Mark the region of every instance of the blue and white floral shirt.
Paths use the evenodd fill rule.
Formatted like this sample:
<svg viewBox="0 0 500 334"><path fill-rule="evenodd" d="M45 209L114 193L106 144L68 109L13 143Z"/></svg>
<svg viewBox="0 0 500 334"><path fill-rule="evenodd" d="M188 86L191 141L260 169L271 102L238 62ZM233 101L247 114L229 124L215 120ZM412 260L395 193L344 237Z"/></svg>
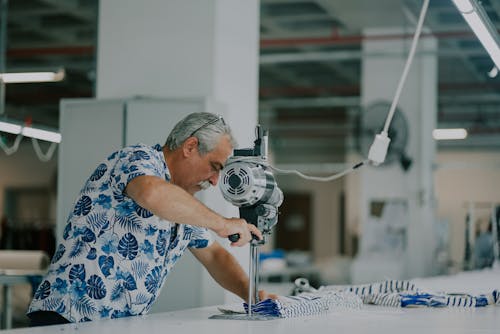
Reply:
<svg viewBox="0 0 500 334"><path fill-rule="evenodd" d="M48 272L36 291L27 313L41 310L57 312L70 321L77 322L108 318L114 318L147 313L158 296L167 276L176 262L188 247L201 248L206 247L214 241L208 229L163 220L141 207L124 193L127 184L137 176L146 175L158 176L168 181L170 176L160 145L152 147L140 144L124 148L112 154L97 167L85 184L68 219L63 238L54 255Z"/></svg>

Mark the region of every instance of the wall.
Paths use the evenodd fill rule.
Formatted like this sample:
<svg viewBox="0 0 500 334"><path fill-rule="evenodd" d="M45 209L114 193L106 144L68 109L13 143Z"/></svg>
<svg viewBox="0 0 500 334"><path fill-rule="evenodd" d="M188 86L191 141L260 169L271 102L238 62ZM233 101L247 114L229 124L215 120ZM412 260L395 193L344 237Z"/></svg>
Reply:
<svg viewBox="0 0 500 334"><path fill-rule="evenodd" d="M437 50L437 41L431 38L420 41L417 50L426 50L425 54L416 55L411 66L398 102L398 107L406 119L408 125L406 152L413 161L412 167L405 172L396 164L388 165L377 168L366 166L359 171L361 183L360 197L362 201L360 223L363 227L369 220L370 203L374 200L398 199L407 200L409 216L406 236L407 244L404 259L398 259L395 264L404 268L402 275L412 277L430 274L433 256L433 240L426 237L431 234L433 188L431 171L435 156L435 143L430 135L435 127L437 116L437 56L433 51ZM394 55L394 57L366 57L362 59L361 102L365 113L374 112L368 107L381 100L392 102L407 60L406 56ZM395 39L382 40L369 38L374 35L407 33L411 32L396 28L394 29L366 29L363 34L368 37L362 41L362 50L367 53L385 52L389 50L406 50L411 40ZM383 126L387 113L383 113L380 117L377 130ZM383 279L383 272L380 277L375 279ZM396 142L398 137L391 138Z"/></svg>
<svg viewBox="0 0 500 334"><path fill-rule="evenodd" d="M468 201L481 202L493 202L500 203L500 156L497 152L479 151L438 151L436 158L436 167L434 171L434 178L436 202L436 218L447 221L449 225L448 231L449 235L449 256L455 270L461 269L464 252L465 219ZM360 189L359 182L360 176L356 172L346 177L346 189L349 189L347 201L346 216L348 235L359 235L360 207L359 195ZM359 156L354 154L348 159L353 162L359 160ZM477 214L487 215L487 210L483 209ZM354 246L347 242L348 247L352 252Z"/></svg>
<svg viewBox="0 0 500 334"><path fill-rule="evenodd" d="M434 172L438 217L448 220L449 224L450 252L451 259L455 265L461 266L464 252L465 219L468 201L485 202L495 202L500 204L500 154L496 152L483 152L479 151L467 152L445 151L439 153L437 157L437 167ZM480 212L485 214L486 209Z"/></svg>
<svg viewBox="0 0 500 334"><path fill-rule="evenodd" d="M304 180L296 176L282 175L277 175L277 181L279 186L285 194L285 202L286 200L286 192L305 192L311 194L312 204L312 229L313 239L311 243L313 248L313 254L314 260L319 261L326 258L330 258L339 253L340 247L338 240L339 238L339 203L340 195L344 187L344 183L343 179L330 182L314 182ZM280 229L280 221L275 228Z"/></svg>
<svg viewBox="0 0 500 334"><path fill-rule="evenodd" d="M56 171L57 159L57 151L49 162L41 162L37 157L32 147L31 140L24 138L17 152L11 155L7 155L0 149L0 216L4 215L4 196L6 188L24 188L47 187L52 186L51 182L55 182L54 180ZM51 207L49 211L49 218L55 220L55 197L51 201ZM42 148L45 148L45 143L41 143Z"/></svg>

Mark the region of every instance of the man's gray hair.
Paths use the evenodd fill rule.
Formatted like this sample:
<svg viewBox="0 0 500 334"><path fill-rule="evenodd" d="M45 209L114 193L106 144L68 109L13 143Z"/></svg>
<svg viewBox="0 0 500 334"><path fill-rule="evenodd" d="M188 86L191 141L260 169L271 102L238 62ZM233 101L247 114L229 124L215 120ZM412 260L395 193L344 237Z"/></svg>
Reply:
<svg viewBox="0 0 500 334"><path fill-rule="evenodd" d="M198 149L201 155L203 155L215 149L222 135L227 135L229 138L233 149L237 145L230 128L221 116L215 114L204 112L190 114L177 123L169 135L165 144L170 150L174 150L178 148L190 137L196 137L198 140Z"/></svg>

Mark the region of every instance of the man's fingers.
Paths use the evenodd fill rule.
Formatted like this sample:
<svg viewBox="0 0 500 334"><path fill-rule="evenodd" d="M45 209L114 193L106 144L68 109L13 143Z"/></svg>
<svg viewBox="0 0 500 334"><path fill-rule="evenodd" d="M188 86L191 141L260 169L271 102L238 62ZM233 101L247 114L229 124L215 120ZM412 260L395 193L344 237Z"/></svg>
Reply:
<svg viewBox="0 0 500 334"><path fill-rule="evenodd" d="M259 290L259 300L271 299L275 300L278 299L278 295L276 294L268 293L264 290Z"/></svg>
<svg viewBox="0 0 500 334"><path fill-rule="evenodd" d="M252 224L247 224L250 226L248 226L252 234L256 235L259 239L260 240L262 240L263 237L261 232L256 226Z"/></svg>
<svg viewBox="0 0 500 334"><path fill-rule="evenodd" d="M233 218L233 220L229 236L234 235L238 235L239 238L236 241L236 238L228 238L232 241L231 246L243 246L252 240L254 235L258 240L262 240L263 238L261 231L254 225L246 222L244 219L239 219ZM237 224L235 220L240 220Z"/></svg>

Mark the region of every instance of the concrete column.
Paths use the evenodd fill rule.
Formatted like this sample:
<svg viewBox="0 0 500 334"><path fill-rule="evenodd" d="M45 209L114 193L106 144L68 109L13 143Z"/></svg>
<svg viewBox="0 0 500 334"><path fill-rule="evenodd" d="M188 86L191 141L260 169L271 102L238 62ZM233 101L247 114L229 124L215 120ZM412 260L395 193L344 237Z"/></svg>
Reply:
<svg viewBox="0 0 500 334"><path fill-rule="evenodd" d="M97 60L97 98L127 98L135 96L172 97L202 97L222 103L225 107L221 112L232 128L240 147L250 147L253 143L255 126L257 122L258 82L259 0L147 0L143 1L129 0L101 0L99 7L99 28ZM222 199L218 189L214 189L208 195L201 195L202 200L209 206L226 215L237 216L237 210ZM248 268L248 247L240 249L231 249L244 268ZM225 301L240 301L233 294L225 294ZM220 240L223 245L228 245L227 240ZM219 302L218 296L210 299ZM187 286L180 289L193 289ZM205 279L201 285L207 284Z"/></svg>
<svg viewBox="0 0 500 334"><path fill-rule="evenodd" d="M432 137L432 130L436 127L437 104L437 42L431 38L420 39L418 50L406 82L398 106L408 121L409 135L406 151L413 161L411 168L405 172L398 163L385 166L364 168L360 172L360 216L361 230L368 221L371 201L402 199L408 203L406 255L401 256L401 277L389 277L393 278L405 278L431 274L433 253L434 191L432 168L435 156L436 145ZM363 52L369 54L380 54L384 56L372 56L363 58L362 71L362 104L365 108L374 102L384 100L391 104L410 48L411 40L390 38L386 40L370 39L371 35L381 35L385 33L389 36L413 32L396 29L373 29L365 32L366 38L362 44ZM385 116L380 122L380 129L384 126ZM389 278L382 274L380 279ZM373 263L374 268L378 265Z"/></svg>

